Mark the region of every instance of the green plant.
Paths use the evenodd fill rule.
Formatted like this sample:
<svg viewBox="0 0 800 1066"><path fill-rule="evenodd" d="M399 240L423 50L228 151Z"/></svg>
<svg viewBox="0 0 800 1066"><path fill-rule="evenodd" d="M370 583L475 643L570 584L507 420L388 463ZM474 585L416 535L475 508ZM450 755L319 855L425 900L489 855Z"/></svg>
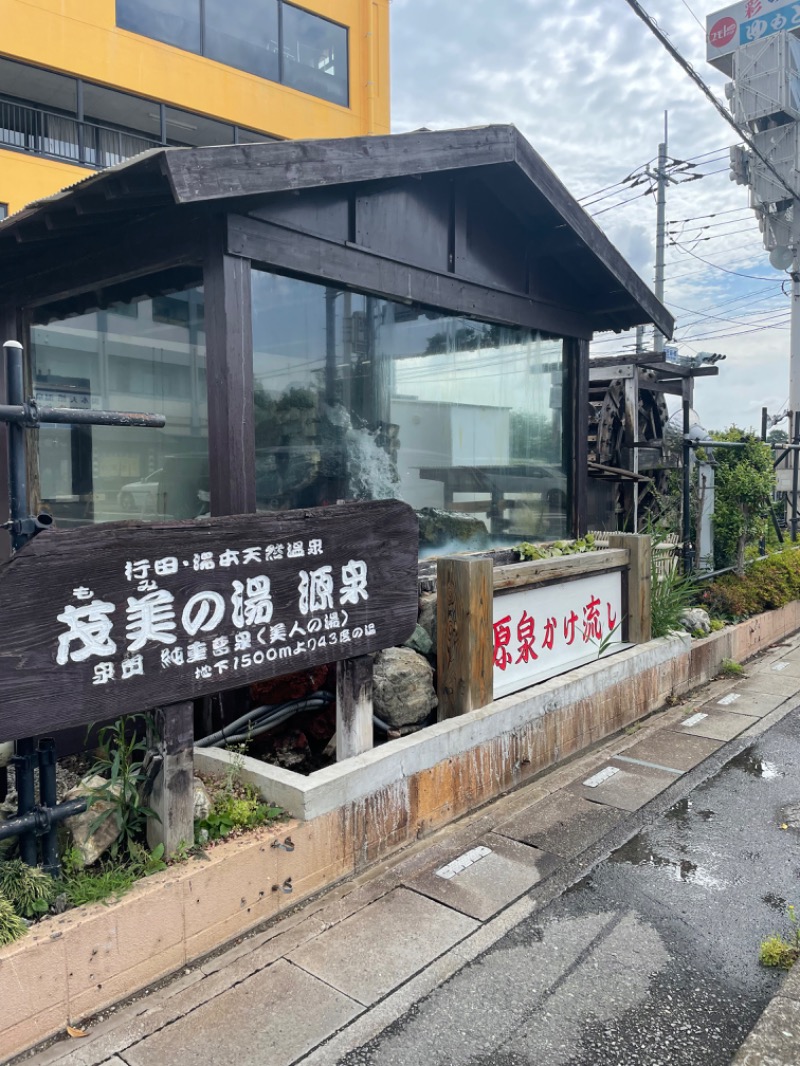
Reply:
<svg viewBox="0 0 800 1066"><path fill-rule="evenodd" d="M514 548L521 560L539 560L583 553L596 550L596 545L594 535L590 533L583 538L570 541L559 541L551 543L534 544L529 542L522 542Z"/></svg>
<svg viewBox="0 0 800 1066"><path fill-rule="evenodd" d="M680 624L682 612L694 602L695 591L692 582L672 569L663 575L659 575L654 568L652 574L651 597L651 618L652 634L653 638L666 636L669 632L681 628Z"/></svg>
<svg viewBox="0 0 800 1066"><path fill-rule="evenodd" d="M763 966L790 969L800 955L800 921L797 916L793 905L789 905L787 910L790 926L789 939L775 933L761 943L759 953L759 961Z"/></svg>
<svg viewBox="0 0 800 1066"><path fill-rule="evenodd" d="M724 432L711 434L715 440L738 443L745 446L734 449L715 449L714 456L716 465L714 523L714 549L716 566L734 565L738 573L743 573L747 548L766 533L769 505L775 481L771 449L754 436L733 426Z"/></svg>
<svg viewBox="0 0 800 1066"><path fill-rule="evenodd" d="M253 828L284 815L282 808L264 803L256 789L248 783L242 784L233 781L230 786L223 789L214 799L208 817L197 822L197 829L201 836L204 832L209 840L215 840L228 835L235 830Z"/></svg>
<svg viewBox="0 0 800 1066"><path fill-rule="evenodd" d="M118 718L114 723L99 730L98 737L99 756L89 773L104 777L104 783L91 791L88 800L89 805L102 802L105 807L91 825L90 831L94 832L110 818L114 818L119 834L110 849L112 860L121 857L135 858L137 848L144 838L148 817L158 818L157 814L142 802L141 790L146 777L143 765L143 758L147 745L137 734L137 722L145 720L145 715L132 715Z"/></svg>
<svg viewBox="0 0 800 1066"><path fill-rule="evenodd" d="M16 912L10 901L0 892L0 947L10 944L19 939L27 932L27 926L23 920Z"/></svg>
<svg viewBox="0 0 800 1066"><path fill-rule="evenodd" d="M725 677L736 678L743 676L745 672L744 667L739 663L730 659L724 659L720 668L720 675Z"/></svg>
<svg viewBox="0 0 800 1066"><path fill-rule="evenodd" d="M92 869L83 869L66 875L59 886L69 906L76 907L91 903L112 901L122 897L142 875L135 868L112 862Z"/></svg>
<svg viewBox="0 0 800 1066"><path fill-rule="evenodd" d="M19 916L31 920L39 917L47 912L55 895L55 883L51 877L40 868L30 866L18 859L0 862L0 893L11 903Z"/></svg>
<svg viewBox="0 0 800 1066"><path fill-rule="evenodd" d="M725 628L725 622L720 619L711 619L710 622L711 631L714 632L720 631Z"/></svg>

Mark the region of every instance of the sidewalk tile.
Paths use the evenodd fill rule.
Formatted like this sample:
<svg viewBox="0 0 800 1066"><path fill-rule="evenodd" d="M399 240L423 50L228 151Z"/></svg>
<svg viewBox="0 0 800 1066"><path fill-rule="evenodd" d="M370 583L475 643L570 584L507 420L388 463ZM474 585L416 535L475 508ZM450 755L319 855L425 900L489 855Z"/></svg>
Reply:
<svg viewBox="0 0 800 1066"><path fill-rule="evenodd" d="M675 729L680 733L723 741L731 740L757 721L757 717L736 713L707 705L683 721L684 723L676 725ZM696 720L700 714L704 715L703 719ZM692 723L686 726L686 722Z"/></svg>
<svg viewBox="0 0 800 1066"><path fill-rule="evenodd" d="M494 832L567 859L573 859L614 828L622 818L622 814L615 809L587 801L574 792L565 789L554 794L496 827Z"/></svg>
<svg viewBox="0 0 800 1066"><path fill-rule="evenodd" d="M480 921L487 920L553 871L559 863L558 857L498 835L489 834L471 843L469 849L438 854L427 870L406 882L406 886ZM474 854L476 848L488 849L489 853L477 858ZM472 862L462 870L457 869L459 859ZM442 877L438 871L451 875Z"/></svg>
<svg viewBox="0 0 800 1066"><path fill-rule="evenodd" d="M763 717L786 701L790 697L765 690L761 690L755 682L747 682L739 686L727 697L709 701L702 705L698 709L705 712L710 708L721 710L731 713L747 715L755 717ZM734 694L737 698L730 703L727 698Z"/></svg>
<svg viewBox="0 0 800 1066"><path fill-rule="evenodd" d="M123 1056L130 1066L217 1066L288 1066L361 1012L359 1005L301 969L281 960L144 1040L126 1049Z"/></svg>
<svg viewBox="0 0 800 1066"><path fill-rule="evenodd" d="M288 956L289 960L364 1005L371 1005L478 927L477 922L412 891L398 888L335 926Z"/></svg>
<svg viewBox="0 0 800 1066"><path fill-rule="evenodd" d="M800 1058L800 1003L777 996L768 1005L755 1027L734 1059L733 1066L796 1066Z"/></svg>
<svg viewBox="0 0 800 1066"><path fill-rule="evenodd" d="M745 692L767 693L781 696L786 700L800 691L800 678L786 671L777 671L772 668L766 668L751 674L736 687L736 691Z"/></svg>
<svg viewBox="0 0 800 1066"><path fill-rule="evenodd" d="M619 753L619 757L634 759L683 772L690 770L708 757L721 746L722 741L715 741L707 738L691 736L668 729L663 729L651 737L641 741Z"/></svg>
<svg viewBox="0 0 800 1066"><path fill-rule="evenodd" d="M595 787L590 787L579 781L573 786L579 795L593 803L602 804L628 811L633 811L640 808L677 780L679 775L658 771L643 767L635 767L628 763L613 767L617 772ZM611 768L613 764L609 763L607 767L601 769Z"/></svg>

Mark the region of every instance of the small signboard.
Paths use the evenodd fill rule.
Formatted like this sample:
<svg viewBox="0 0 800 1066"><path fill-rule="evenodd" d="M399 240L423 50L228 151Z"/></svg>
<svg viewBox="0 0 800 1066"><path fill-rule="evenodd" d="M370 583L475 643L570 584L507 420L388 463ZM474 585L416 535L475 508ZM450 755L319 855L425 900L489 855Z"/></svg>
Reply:
<svg viewBox="0 0 800 1066"><path fill-rule="evenodd" d="M607 640L606 648L622 642L622 574L618 572L598 573L572 581L544 586L537 586L493 597L493 694L496 699L598 658L601 646Z"/></svg>
<svg viewBox="0 0 800 1066"><path fill-rule="evenodd" d="M0 740L10 740L181 701L338 660L356 657L404 642L415 628L418 609L417 578L418 526L413 509L398 501L378 501L299 511L171 523L96 526L63 533L43 532L0 571Z"/></svg>
<svg viewBox="0 0 800 1066"><path fill-rule="evenodd" d="M725 74L732 75L732 55L739 47L783 31L800 32L800 3L796 0L741 0L708 16L706 22L707 60Z"/></svg>

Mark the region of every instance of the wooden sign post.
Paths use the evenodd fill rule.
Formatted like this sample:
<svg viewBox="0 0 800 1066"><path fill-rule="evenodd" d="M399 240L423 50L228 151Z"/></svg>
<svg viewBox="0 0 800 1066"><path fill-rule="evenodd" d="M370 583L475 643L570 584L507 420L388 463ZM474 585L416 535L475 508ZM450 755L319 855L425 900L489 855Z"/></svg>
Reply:
<svg viewBox="0 0 800 1066"><path fill-rule="evenodd" d="M418 526L415 512L404 503L392 500L348 504L310 510L146 525L135 523L40 534L0 570L0 741L14 740L157 707L159 743L164 769L152 801L163 821L162 839L168 853L190 830L185 797L191 794L191 705L195 698L332 662L339 662L337 725L341 757L357 753L372 743L371 653L406 641L416 626Z"/></svg>

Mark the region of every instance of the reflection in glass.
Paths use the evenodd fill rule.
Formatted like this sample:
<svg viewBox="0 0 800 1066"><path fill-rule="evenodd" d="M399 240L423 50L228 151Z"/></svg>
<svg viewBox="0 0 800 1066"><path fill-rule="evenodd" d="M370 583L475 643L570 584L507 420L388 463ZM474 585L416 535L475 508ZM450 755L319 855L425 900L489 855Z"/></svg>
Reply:
<svg viewBox="0 0 800 1066"><path fill-rule="evenodd" d="M220 62L272 80L279 80L278 8L277 0L262 0L258 3L245 3L231 4L229 0L205 0L205 55Z"/></svg>
<svg viewBox="0 0 800 1066"><path fill-rule="evenodd" d="M116 0L116 22L119 27L194 52L200 52L201 44L200 17L200 0Z"/></svg>
<svg viewBox="0 0 800 1066"><path fill-rule="evenodd" d="M36 399L43 406L164 413L168 422L164 429L43 425L39 433L40 492L44 509L53 513L61 529L96 522L165 517L190 518L209 512L207 435L208 431L202 289L195 288L167 296L139 300L32 328L33 373Z"/></svg>
<svg viewBox="0 0 800 1066"><path fill-rule="evenodd" d="M282 4L283 82L289 86L344 106L348 105L347 36L346 28L287 4Z"/></svg>
<svg viewBox="0 0 800 1066"><path fill-rule="evenodd" d="M565 536L568 488L561 416L562 342L543 341L527 330L487 324L259 271L253 274L253 297L257 504L267 510L324 505L347 499L401 498L419 511L423 552L515 543L524 538Z"/></svg>

